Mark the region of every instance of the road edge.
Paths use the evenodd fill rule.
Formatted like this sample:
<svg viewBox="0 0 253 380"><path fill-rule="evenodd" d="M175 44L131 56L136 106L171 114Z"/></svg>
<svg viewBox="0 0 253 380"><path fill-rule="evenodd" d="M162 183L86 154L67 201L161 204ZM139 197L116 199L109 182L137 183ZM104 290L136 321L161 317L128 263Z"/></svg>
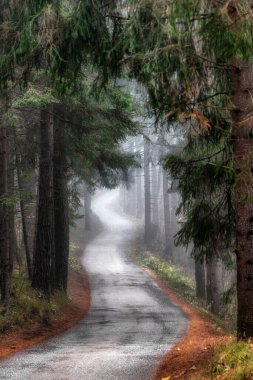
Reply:
<svg viewBox="0 0 253 380"><path fill-rule="evenodd" d="M155 370L153 380L160 380L165 379L176 380L202 379L202 371L207 368L214 355L214 348L228 341L229 337L213 326L206 316L202 315L197 309L188 304L172 291L158 278L149 270L141 268L144 273L161 288L171 301L185 314L188 319L188 326L185 334L173 348L168 351L161 359L158 366Z"/></svg>

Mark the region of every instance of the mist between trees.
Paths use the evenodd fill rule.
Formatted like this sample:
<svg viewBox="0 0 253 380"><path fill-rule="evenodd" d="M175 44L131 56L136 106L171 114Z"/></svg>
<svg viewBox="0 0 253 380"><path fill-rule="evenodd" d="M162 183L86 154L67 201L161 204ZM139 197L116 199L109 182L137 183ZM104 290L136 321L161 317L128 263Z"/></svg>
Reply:
<svg viewBox="0 0 253 380"><path fill-rule="evenodd" d="M129 169L129 181L127 186L121 186L121 199L122 209L125 213L138 220L140 225L140 237L143 245L143 249L152 252L158 257L174 265L178 265L188 277L195 281L196 287L196 297L206 301L213 313L221 316L229 313L231 318L231 307L235 314L235 306L236 269L232 251L232 246L224 247L217 253L219 243L209 242L208 233L213 240L213 234L208 226L205 239L202 235L203 223L212 223L210 212L212 206L211 201L220 202L218 195L213 199L209 188L208 210L202 210L203 216L199 212L193 221L185 212L194 212L197 202L205 202L208 195L202 186L201 194L197 199L193 199L191 203L186 205L186 201L189 201L189 194L182 192L186 181L189 188L190 172L185 172L183 177L179 170L165 170L166 160L171 159L171 165L186 154L188 161L191 156L187 152L189 148L189 142L182 127L175 123L166 132L161 125L157 125L154 118L150 116L146 107L148 95L144 87L133 81L118 81L124 90L138 102L140 114L137 119L143 127L143 135L129 137L122 147L123 152L135 154L139 164L138 168ZM194 246L194 240L198 237L204 241L202 246ZM195 225L196 236L188 232L189 225ZM182 169L187 163L181 162ZM191 185L196 187L196 182ZM197 186L201 186L200 180Z"/></svg>
<svg viewBox="0 0 253 380"><path fill-rule="evenodd" d="M0 268L2 313L8 314L10 299L10 278L18 263L26 262L27 272L32 285L48 298L57 288L66 292L68 268L69 223L74 222L80 201L80 186L85 186L86 227L90 228L88 219L90 204L89 194L97 187L113 188L124 182L129 185L121 191L125 208L145 221L144 237L147 248L162 245L165 257L176 262L186 260L182 246L187 247L187 255L194 257L198 296L208 298L214 312L220 312L222 293L230 287L223 282L225 268L236 268L237 322L238 337L247 338L253 335L253 255L252 232L253 214L252 155L253 151L252 128L252 62L253 40L252 5L250 0L232 1L137 1L34 1L25 0L21 2L1 0L0 5L0 103ZM126 77L132 78L128 83L136 89L126 89ZM177 248L173 245L175 232Z"/></svg>

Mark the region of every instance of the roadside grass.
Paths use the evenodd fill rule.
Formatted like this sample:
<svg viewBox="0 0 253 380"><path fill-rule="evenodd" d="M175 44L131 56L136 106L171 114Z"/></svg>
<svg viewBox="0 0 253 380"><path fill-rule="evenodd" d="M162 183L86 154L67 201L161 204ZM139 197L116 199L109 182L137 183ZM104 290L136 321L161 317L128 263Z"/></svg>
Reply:
<svg viewBox="0 0 253 380"><path fill-rule="evenodd" d="M160 258L154 254L148 251L143 250L142 248L137 246L134 251L133 258L135 263L139 266L149 270L161 280L162 280L165 285L172 290L183 299L188 303L199 309L201 311L208 314L208 309L205 304L205 302L196 298L195 293L195 285L193 280L183 274L183 269L168 262Z"/></svg>
<svg viewBox="0 0 253 380"><path fill-rule="evenodd" d="M217 329L223 329L230 334L235 334L236 322L234 317L236 312L234 306L235 305L224 304L224 312L219 316L212 314L209 307L205 301L196 297L196 291L194 279L187 276L186 277L184 268L180 267L160 258L158 254L144 250L144 249L139 242L137 242L133 253L133 261L139 266L149 270L161 280L162 280L165 285L173 291L186 302L198 310L209 318Z"/></svg>
<svg viewBox="0 0 253 380"><path fill-rule="evenodd" d="M8 314L4 316L0 314L0 334L4 334L15 331L21 328L27 328L32 323L37 323L43 326L50 326L50 320L59 313L72 302L71 298L63 292L59 291L48 299L40 292L32 288L26 274L19 271L15 270L11 279L10 306ZM81 265L77 255L80 248L78 244L70 242L69 266L69 270L77 273L81 273Z"/></svg>
<svg viewBox="0 0 253 380"><path fill-rule="evenodd" d="M210 365L209 370L204 371L203 374L207 378L223 380L253 380L253 344L250 342L244 342L241 341L237 342L235 341L228 344L223 345L216 350L214 357Z"/></svg>

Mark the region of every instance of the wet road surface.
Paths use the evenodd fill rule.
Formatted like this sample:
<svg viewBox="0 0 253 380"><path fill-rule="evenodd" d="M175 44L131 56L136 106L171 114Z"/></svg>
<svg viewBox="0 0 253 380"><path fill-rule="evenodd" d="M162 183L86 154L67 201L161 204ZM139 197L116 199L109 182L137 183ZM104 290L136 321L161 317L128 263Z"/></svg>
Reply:
<svg viewBox="0 0 253 380"><path fill-rule="evenodd" d="M0 379L35 380L150 380L161 357L185 332L187 325L187 321L179 309L171 303L159 287L154 283L138 268L129 260L130 243L135 227L133 223L124 216L119 215L112 207L118 194L116 190L101 195L96 199L92 208L100 218L105 227L104 231L87 246L83 259L83 263L88 271L92 296L92 302L90 311L87 317L76 326L67 332L42 344L30 348L0 363Z"/></svg>

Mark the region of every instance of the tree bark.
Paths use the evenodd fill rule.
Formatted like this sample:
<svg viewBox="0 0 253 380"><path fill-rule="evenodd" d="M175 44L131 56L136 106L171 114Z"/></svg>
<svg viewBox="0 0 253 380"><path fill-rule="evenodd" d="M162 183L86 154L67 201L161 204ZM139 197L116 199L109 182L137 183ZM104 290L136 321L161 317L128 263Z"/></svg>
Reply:
<svg viewBox="0 0 253 380"><path fill-rule="evenodd" d="M9 291L10 283L10 247L9 224L9 220L8 207L4 204L4 200L8 195L8 141L6 128L3 124L3 117L7 107L7 90L1 90L0 97L0 197L1 201L0 208L0 284L1 298L3 305L3 314L8 313L10 295ZM7 21L10 16L10 2L6 0L0 0L0 23ZM5 44L4 42L0 44L0 54L4 53Z"/></svg>
<svg viewBox="0 0 253 380"><path fill-rule="evenodd" d="M193 255L192 255L194 259L195 265L195 274L196 292L196 296L201 299L205 300L206 298L206 269L205 262L203 261L198 260L197 256L197 252L198 253L196 248L194 248Z"/></svg>
<svg viewBox="0 0 253 380"><path fill-rule="evenodd" d="M59 117L64 114L64 108L60 105L55 105L54 108L55 117L54 124L54 223L55 233L54 237L55 241L55 288L62 291L67 292L68 270L69 248L69 204L68 193L67 162L64 150L65 146L65 127L63 123L59 121Z"/></svg>
<svg viewBox="0 0 253 380"><path fill-rule="evenodd" d="M206 263L207 267L207 302L211 307L211 312L217 315L222 311L222 299L224 286L223 283L223 268L221 260L216 256L208 258Z"/></svg>
<svg viewBox="0 0 253 380"><path fill-rule="evenodd" d="M156 164L151 167L151 193L152 215L152 223L155 227L156 225L156 231L158 231L159 218L158 201L158 177Z"/></svg>
<svg viewBox="0 0 253 380"><path fill-rule="evenodd" d="M41 112L40 131L41 136L40 145L39 183L39 189L37 215L36 231L34 252L33 275L32 286L42 291L46 296L50 296L54 288L54 263L55 258L54 237L54 204L53 181L53 128L52 105L48 105L43 107Z"/></svg>
<svg viewBox="0 0 253 380"><path fill-rule="evenodd" d="M9 222L8 207L4 204L4 200L8 195L8 179L7 172L8 168L7 137L6 127L1 126L0 131L0 196L2 203L0 206L0 276L1 294L1 298L3 305L3 313L6 314L9 308L9 302L10 296L9 292L10 280L10 253L9 230Z"/></svg>
<svg viewBox="0 0 253 380"><path fill-rule="evenodd" d="M88 186L85 182L84 187L84 204L85 222L85 229L86 231L90 231L91 229L91 222L90 218L91 210L91 194L89 190Z"/></svg>
<svg viewBox="0 0 253 380"><path fill-rule="evenodd" d="M136 214L137 218L141 219L143 216L143 208L142 185L142 176L143 174L142 169L137 169L136 172L136 182L137 200L137 205Z"/></svg>
<svg viewBox="0 0 253 380"><path fill-rule="evenodd" d="M163 191L164 219L164 223L165 243L165 255L167 259L173 260L173 254L171 241L170 220L170 206L168 190L168 180L167 173L163 168Z"/></svg>
<svg viewBox="0 0 253 380"><path fill-rule="evenodd" d="M235 204L236 226L236 236L235 251L237 259L237 302L238 306L237 317L237 333L239 338L247 339L253 335L253 201L253 115L253 105L252 101L253 85L253 73L252 64L235 59L231 64L231 92L233 105L234 105L232 113L233 123L232 135L233 143L233 165L235 173ZM231 26L240 34L240 16L237 11L236 2L233 0L228 2L224 1L213 0L212 3L217 10L226 7L228 15L232 22Z"/></svg>
<svg viewBox="0 0 253 380"><path fill-rule="evenodd" d="M20 197L20 208L22 224L23 239L24 243L26 260L28 276L29 280L32 280L32 264L31 253L29 245L28 236L25 208L25 203L21 195ZM21 177L20 162L20 161L17 154L16 155L16 163L17 177L19 190L23 190Z"/></svg>
<svg viewBox="0 0 253 380"><path fill-rule="evenodd" d="M7 132L8 154L7 160L8 162L7 180L8 194L10 197L14 197L15 179L15 166L14 143L14 135L12 130ZM18 256L17 255L17 243L15 225L15 215L16 207L14 203L8 208L9 230L9 263L10 277L12 274L14 257Z"/></svg>
<svg viewBox="0 0 253 380"><path fill-rule="evenodd" d="M247 338L253 335L253 205L252 201L253 197L253 107L252 99L253 87L253 72L252 65L238 61L234 61L232 72L232 89L234 109L233 112L233 139L234 143L233 154L233 162L236 176L235 185L236 236L237 276L237 289L238 311L237 331L240 338Z"/></svg>
<svg viewBox="0 0 253 380"><path fill-rule="evenodd" d="M152 236L151 225L151 208L150 197L151 193L150 188L150 156L149 158L150 152L150 143L146 141L145 143L144 141L144 182L145 204L145 225L144 240L147 247L150 248L151 246L152 241L151 234Z"/></svg>

